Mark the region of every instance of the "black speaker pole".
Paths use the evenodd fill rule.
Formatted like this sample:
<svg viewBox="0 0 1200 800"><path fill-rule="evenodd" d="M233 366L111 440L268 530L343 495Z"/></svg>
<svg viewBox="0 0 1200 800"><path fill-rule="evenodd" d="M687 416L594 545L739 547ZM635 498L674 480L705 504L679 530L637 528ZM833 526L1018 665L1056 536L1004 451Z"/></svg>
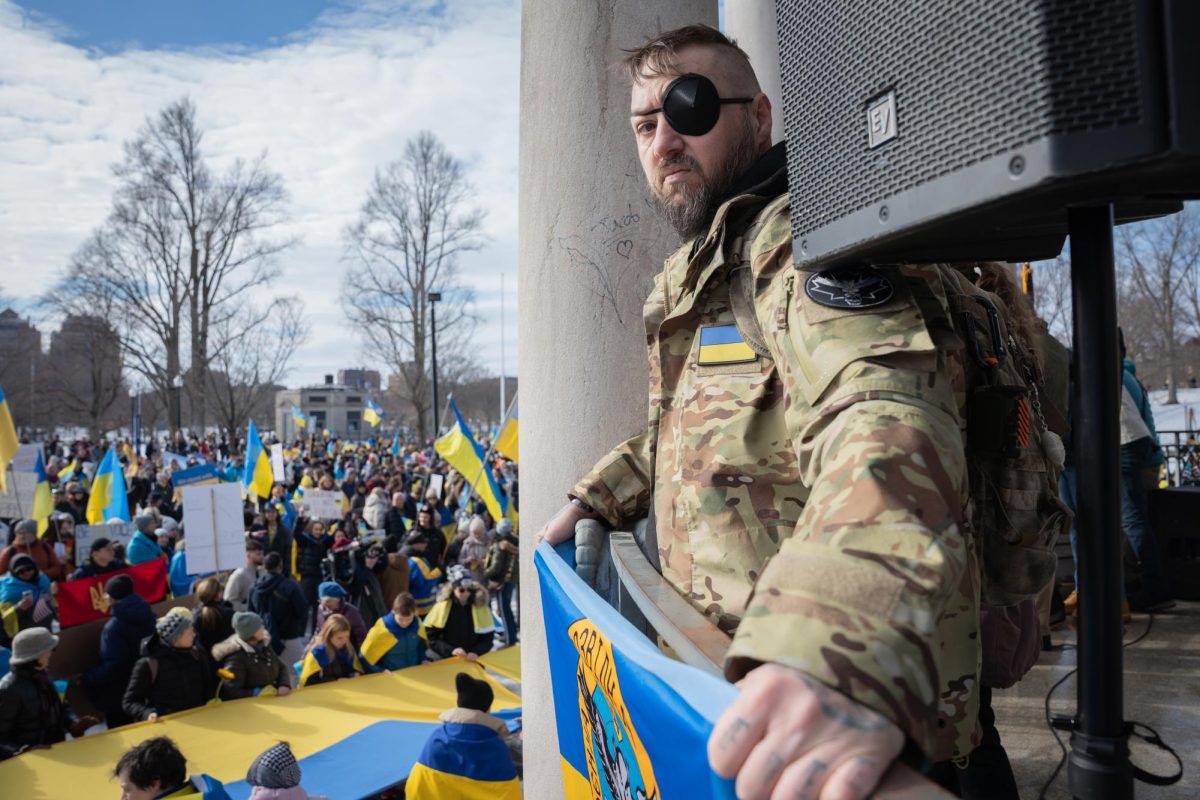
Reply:
<svg viewBox="0 0 1200 800"><path fill-rule="evenodd" d="M1076 391L1072 434L1077 475L1077 514L1079 569L1079 620L1077 716L1071 738L1069 780L1072 796L1078 800L1130 800L1134 795L1126 727L1123 715L1122 594L1120 542L1121 494L1119 420L1121 405L1121 367L1118 347L1112 205L1069 209L1068 221L1071 255Z"/></svg>

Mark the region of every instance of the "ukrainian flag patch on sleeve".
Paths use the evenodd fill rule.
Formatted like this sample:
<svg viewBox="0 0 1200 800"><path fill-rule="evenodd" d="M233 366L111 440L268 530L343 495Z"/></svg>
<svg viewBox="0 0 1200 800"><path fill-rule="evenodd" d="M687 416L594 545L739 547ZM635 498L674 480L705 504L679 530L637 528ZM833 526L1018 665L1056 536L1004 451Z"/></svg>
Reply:
<svg viewBox="0 0 1200 800"><path fill-rule="evenodd" d="M698 366L711 366L750 362L756 360L757 355L745 341L735 325L708 326L701 327Z"/></svg>

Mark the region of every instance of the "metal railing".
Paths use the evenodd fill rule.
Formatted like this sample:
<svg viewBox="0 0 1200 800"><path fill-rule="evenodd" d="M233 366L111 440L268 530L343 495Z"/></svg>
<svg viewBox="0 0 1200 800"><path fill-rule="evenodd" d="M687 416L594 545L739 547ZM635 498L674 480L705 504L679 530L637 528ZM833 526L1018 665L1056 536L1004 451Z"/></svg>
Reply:
<svg viewBox="0 0 1200 800"><path fill-rule="evenodd" d="M1157 435L1166 460L1166 477L1168 486L1174 487L1187 486L1200 486L1200 431L1192 430L1176 431L1158 431Z"/></svg>

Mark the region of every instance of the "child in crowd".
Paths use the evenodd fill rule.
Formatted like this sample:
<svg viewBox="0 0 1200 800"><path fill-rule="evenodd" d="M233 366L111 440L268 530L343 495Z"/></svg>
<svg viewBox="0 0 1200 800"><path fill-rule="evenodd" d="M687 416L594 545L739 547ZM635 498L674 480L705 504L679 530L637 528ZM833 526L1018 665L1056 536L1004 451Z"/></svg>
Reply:
<svg viewBox="0 0 1200 800"><path fill-rule="evenodd" d="M336 681L343 678L351 678L366 672L350 642L351 626L347 618L339 614L332 614L315 637L303 661L299 683L301 687Z"/></svg>
<svg viewBox="0 0 1200 800"><path fill-rule="evenodd" d="M410 593L404 591L394 599L391 612L378 619L368 634L361 649L363 661L376 670L398 670L417 665L424 660L428 643L423 624L416 614L416 602Z"/></svg>
<svg viewBox="0 0 1200 800"><path fill-rule="evenodd" d="M310 795L300 785L301 769L287 742L280 742L258 756L247 771L246 781L252 788L249 800L328 800L323 796Z"/></svg>

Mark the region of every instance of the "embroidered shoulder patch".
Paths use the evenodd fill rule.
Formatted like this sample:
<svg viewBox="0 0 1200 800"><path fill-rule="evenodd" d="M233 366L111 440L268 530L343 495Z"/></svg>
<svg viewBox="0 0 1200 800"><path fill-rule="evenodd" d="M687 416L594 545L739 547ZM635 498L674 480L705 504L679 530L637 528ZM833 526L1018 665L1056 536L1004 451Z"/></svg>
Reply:
<svg viewBox="0 0 1200 800"><path fill-rule="evenodd" d="M710 366L748 362L757 360L757 355L744 340L735 325L722 325L718 326L704 326L700 329L699 366Z"/></svg>
<svg viewBox="0 0 1200 800"><path fill-rule="evenodd" d="M824 273L814 273L805 280L804 286L806 294L816 303L825 307L841 309L866 309L883 305L895 297L895 288L892 282L885 274L868 267L851 267Z"/></svg>

